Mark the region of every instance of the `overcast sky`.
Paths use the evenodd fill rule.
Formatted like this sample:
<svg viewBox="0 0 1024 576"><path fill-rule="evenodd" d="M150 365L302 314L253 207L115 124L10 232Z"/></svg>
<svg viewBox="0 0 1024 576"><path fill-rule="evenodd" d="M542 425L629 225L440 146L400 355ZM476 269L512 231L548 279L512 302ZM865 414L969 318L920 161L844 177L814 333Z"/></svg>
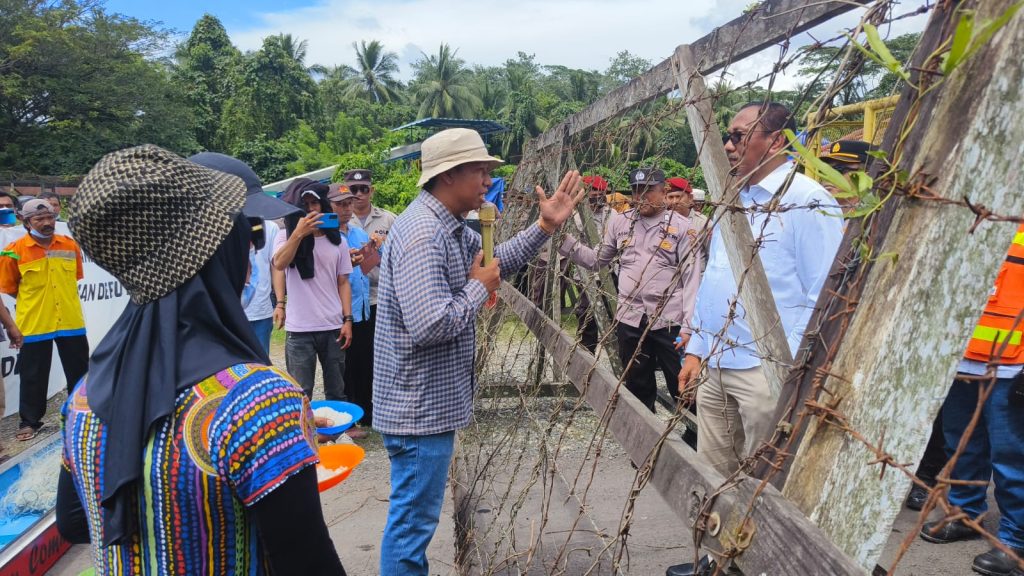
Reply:
<svg viewBox="0 0 1024 576"><path fill-rule="evenodd" d="M686 1L674 0L649 0L634 2L607 0L521 0L517 2L482 0L231 0L216 2L190 0L162 3L138 2L134 0L108 0L108 9L163 23L186 33L204 12L211 12L223 21L234 43L243 50L257 50L266 36L284 31L308 42L307 64L354 64L352 41L377 39L399 55L402 80L411 77L411 64L424 52L434 54L442 41L459 50L458 55L471 64L499 65L520 51L536 54L537 62L604 71L615 54L625 49L656 63L670 56L677 45L695 40L741 14L751 0ZM779 52L773 48L734 66L734 83L745 81L770 69ZM831 38L858 22L861 8L811 31L819 39ZM882 34L894 35L923 29L927 19L920 16L898 22ZM913 11L928 0L905 1L895 9L900 14ZM779 88L789 88L798 81L790 75L779 79ZM792 43L798 46L812 41L805 34Z"/></svg>

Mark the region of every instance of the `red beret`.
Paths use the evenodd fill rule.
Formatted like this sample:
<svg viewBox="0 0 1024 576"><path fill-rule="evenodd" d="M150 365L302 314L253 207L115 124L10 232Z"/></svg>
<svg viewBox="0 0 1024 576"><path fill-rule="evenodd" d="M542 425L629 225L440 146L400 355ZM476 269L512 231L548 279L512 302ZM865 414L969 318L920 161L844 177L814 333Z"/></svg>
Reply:
<svg viewBox="0 0 1024 576"><path fill-rule="evenodd" d="M670 188L670 190L680 190L690 194L692 193L692 189L690 183L685 178L679 177L675 177L671 178L667 178L666 181Z"/></svg>
<svg viewBox="0 0 1024 576"><path fill-rule="evenodd" d="M606 191L608 188L608 183L603 177L599 176L585 176L582 180L585 184L589 185L592 189L600 191Z"/></svg>

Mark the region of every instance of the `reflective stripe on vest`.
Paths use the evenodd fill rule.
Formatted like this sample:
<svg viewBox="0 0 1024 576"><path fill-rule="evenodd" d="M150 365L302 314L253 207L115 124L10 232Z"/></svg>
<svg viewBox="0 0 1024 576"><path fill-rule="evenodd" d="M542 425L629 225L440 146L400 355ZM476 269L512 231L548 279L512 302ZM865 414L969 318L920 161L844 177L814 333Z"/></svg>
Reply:
<svg viewBox="0 0 1024 576"><path fill-rule="evenodd" d="M987 326L978 325L975 329L971 338L988 342L994 342L998 344L1002 344L1009 339L1011 345L1020 345L1022 338L1022 331L1016 330L1011 332Z"/></svg>
<svg viewBox="0 0 1024 576"><path fill-rule="evenodd" d="M1006 258L1003 262L996 279L996 284L969 342L964 357L968 359L983 362L994 362L1000 364L1024 364L1024 321L1017 324L1016 320L1024 308L1024 225L1020 225L1015 233Z"/></svg>

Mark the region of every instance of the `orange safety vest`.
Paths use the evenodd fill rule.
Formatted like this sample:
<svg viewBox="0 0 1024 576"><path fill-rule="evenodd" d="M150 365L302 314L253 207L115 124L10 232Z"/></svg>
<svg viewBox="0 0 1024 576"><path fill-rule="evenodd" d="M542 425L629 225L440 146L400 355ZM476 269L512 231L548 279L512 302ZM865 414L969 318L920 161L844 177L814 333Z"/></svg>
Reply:
<svg viewBox="0 0 1024 576"><path fill-rule="evenodd" d="M1024 320L1014 325L1024 306L1024 223L1016 231L1007 256L1000 269L992 292L979 322L972 335L965 354L965 358L987 363L994 360L998 364L1024 364L1024 346L1022 346L1022 334L1024 334ZM1006 345L1000 355L1000 349L1005 341Z"/></svg>

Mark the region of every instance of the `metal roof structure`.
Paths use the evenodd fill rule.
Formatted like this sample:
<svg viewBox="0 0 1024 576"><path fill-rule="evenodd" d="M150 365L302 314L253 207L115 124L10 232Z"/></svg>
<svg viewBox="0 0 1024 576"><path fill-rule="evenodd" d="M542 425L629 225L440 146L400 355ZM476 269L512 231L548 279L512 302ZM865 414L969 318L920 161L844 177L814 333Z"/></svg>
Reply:
<svg viewBox="0 0 1024 576"><path fill-rule="evenodd" d="M487 141L492 135L508 131L507 127L495 121L478 119L435 118L431 117L414 121L391 130L398 131L413 128L421 128L433 131L454 128L467 128L475 130ZM400 160L414 160L420 158L420 142L395 147L391 149L389 157L385 162L392 162Z"/></svg>
<svg viewBox="0 0 1024 576"><path fill-rule="evenodd" d="M280 195L288 186L293 181L298 178L306 178L323 183L330 183L331 178L339 165L333 165L321 169L309 172L279 181L264 185L263 188L264 192L270 193L273 195Z"/></svg>
<svg viewBox="0 0 1024 576"><path fill-rule="evenodd" d="M478 119L434 118L430 117L414 121L391 130L396 131L412 128L443 129L454 128L467 128L475 130L483 136L487 136L508 131L507 127L495 121Z"/></svg>

